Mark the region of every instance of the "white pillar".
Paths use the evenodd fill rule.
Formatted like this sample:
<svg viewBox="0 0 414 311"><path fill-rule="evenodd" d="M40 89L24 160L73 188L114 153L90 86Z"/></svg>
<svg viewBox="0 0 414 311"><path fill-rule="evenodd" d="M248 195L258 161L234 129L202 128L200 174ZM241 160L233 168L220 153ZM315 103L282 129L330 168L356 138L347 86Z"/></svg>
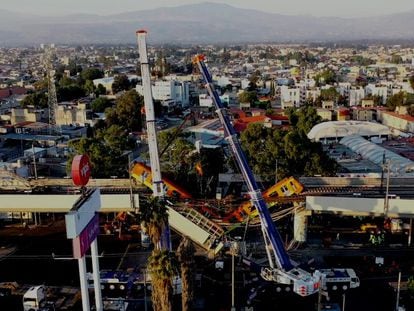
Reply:
<svg viewBox="0 0 414 311"><path fill-rule="evenodd" d="M294 240L298 242L306 242L307 236L307 216L310 215L310 211L302 210L304 211L299 211L295 212L294 217Z"/></svg>
<svg viewBox="0 0 414 311"><path fill-rule="evenodd" d="M79 273L81 290L82 300L82 305L83 311L90 311L89 295L88 288L87 279L86 272L87 274L85 256L82 256L82 257L78 259Z"/></svg>
<svg viewBox="0 0 414 311"><path fill-rule="evenodd" d="M92 265L93 269L94 290L95 294L95 299L96 311L103 311L103 307L101 291L100 274L99 264L97 239L95 239L91 244Z"/></svg>

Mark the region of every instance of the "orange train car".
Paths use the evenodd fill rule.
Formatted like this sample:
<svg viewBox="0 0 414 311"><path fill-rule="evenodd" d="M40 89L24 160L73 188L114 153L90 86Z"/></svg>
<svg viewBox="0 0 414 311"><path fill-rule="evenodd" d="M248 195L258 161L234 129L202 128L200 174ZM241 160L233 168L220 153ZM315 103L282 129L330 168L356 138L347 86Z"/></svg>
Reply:
<svg viewBox="0 0 414 311"><path fill-rule="evenodd" d="M262 191L262 195L265 200L275 196L284 197L300 194L304 188L302 184L297 180L293 177L285 178L263 192ZM243 203L234 211L222 219L225 222L233 222L242 221L248 216L257 216L257 211L250 201L246 201L248 202Z"/></svg>
<svg viewBox="0 0 414 311"><path fill-rule="evenodd" d="M142 183L151 189L153 187L152 183L152 179L151 168L142 163L138 162L133 167L131 173L132 177L138 181ZM180 187L176 185L171 181L168 178L162 177L162 180L164 184L165 190L166 195L170 197L176 197L182 199L190 199L192 196L186 191Z"/></svg>
<svg viewBox="0 0 414 311"><path fill-rule="evenodd" d="M137 162L132 169L131 174L136 180L142 183L151 189L153 188L152 181L151 168L142 163ZM174 198L183 199L190 199L192 198L191 194L168 179L169 178L161 177L164 184L166 196ZM211 217L216 218L220 217L219 213L213 208L205 204L199 204L193 205L190 201L189 206L195 208L205 216L209 218Z"/></svg>

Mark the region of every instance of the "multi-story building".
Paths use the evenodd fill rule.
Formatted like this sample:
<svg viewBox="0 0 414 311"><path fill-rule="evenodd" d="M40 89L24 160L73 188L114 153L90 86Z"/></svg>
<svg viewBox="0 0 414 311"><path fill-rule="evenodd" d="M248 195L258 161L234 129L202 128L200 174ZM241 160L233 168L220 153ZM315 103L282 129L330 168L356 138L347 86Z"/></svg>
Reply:
<svg viewBox="0 0 414 311"><path fill-rule="evenodd" d="M408 115L404 115L393 112L387 111L382 111L381 116L381 118L382 124L395 129L408 133L414 133L414 117Z"/></svg>
<svg viewBox="0 0 414 311"><path fill-rule="evenodd" d="M382 104L385 105L387 101L389 89L389 87L385 85L381 84L368 84L365 88L366 95L379 96L382 98Z"/></svg>
<svg viewBox="0 0 414 311"><path fill-rule="evenodd" d="M348 92L349 104L349 106L356 106L360 105L363 98L365 98L365 90L361 87L351 87Z"/></svg>
<svg viewBox="0 0 414 311"><path fill-rule="evenodd" d="M281 93L281 103L286 102L284 103L291 102L295 108L300 106L301 98L301 91L299 87L294 87L282 86L280 87Z"/></svg>
<svg viewBox="0 0 414 311"><path fill-rule="evenodd" d="M11 114L10 121L12 125L19 123L26 122L39 122L47 120L48 116L48 110L46 109L24 108L12 108L11 110Z"/></svg>
<svg viewBox="0 0 414 311"><path fill-rule="evenodd" d="M92 111L89 108L88 103L76 103L78 104L70 103L60 103L56 112L55 111L56 117L56 124L60 126L65 125L84 126L88 125L93 126L95 122Z"/></svg>
<svg viewBox="0 0 414 311"><path fill-rule="evenodd" d="M180 106L183 108L188 107L190 103L189 95L190 83L185 81L172 80L168 81L156 81L152 86L152 92L154 100L167 101L171 100L175 101L176 105ZM142 85L137 85L136 90L139 94L143 95L143 89Z"/></svg>

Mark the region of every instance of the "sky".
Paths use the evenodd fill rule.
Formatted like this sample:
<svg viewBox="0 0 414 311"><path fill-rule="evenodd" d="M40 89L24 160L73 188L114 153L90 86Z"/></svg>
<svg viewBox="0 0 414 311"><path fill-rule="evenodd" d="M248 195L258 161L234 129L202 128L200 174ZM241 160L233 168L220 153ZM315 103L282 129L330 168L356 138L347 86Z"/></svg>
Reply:
<svg viewBox="0 0 414 311"><path fill-rule="evenodd" d="M208 2L216 2L225 3L236 7L254 9L275 13L293 15L335 16L346 17L356 17L382 15L414 10L414 0L304 0L211 0ZM192 4L207 1L197 0L0 0L0 8L17 12L21 12L45 15L55 14L56 15L62 15L70 13L86 13L104 15L131 11L151 9L159 7L172 6L176 6L186 4Z"/></svg>

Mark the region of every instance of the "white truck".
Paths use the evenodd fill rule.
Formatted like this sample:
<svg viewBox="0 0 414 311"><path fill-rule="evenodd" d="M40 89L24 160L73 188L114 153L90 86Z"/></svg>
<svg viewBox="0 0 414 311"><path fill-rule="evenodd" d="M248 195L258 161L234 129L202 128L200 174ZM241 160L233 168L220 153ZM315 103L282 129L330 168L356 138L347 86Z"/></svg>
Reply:
<svg viewBox="0 0 414 311"><path fill-rule="evenodd" d="M335 268L328 269L319 269L314 273L320 275L320 285L323 290L327 290L328 292L335 291L345 291L351 288L356 288L360 286L360 281L353 269Z"/></svg>
<svg viewBox="0 0 414 311"><path fill-rule="evenodd" d="M42 285L38 286L36 286L29 288L23 296L23 307L24 311L36 311L41 310L44 304L46 296L46 288Z"/></svg>

